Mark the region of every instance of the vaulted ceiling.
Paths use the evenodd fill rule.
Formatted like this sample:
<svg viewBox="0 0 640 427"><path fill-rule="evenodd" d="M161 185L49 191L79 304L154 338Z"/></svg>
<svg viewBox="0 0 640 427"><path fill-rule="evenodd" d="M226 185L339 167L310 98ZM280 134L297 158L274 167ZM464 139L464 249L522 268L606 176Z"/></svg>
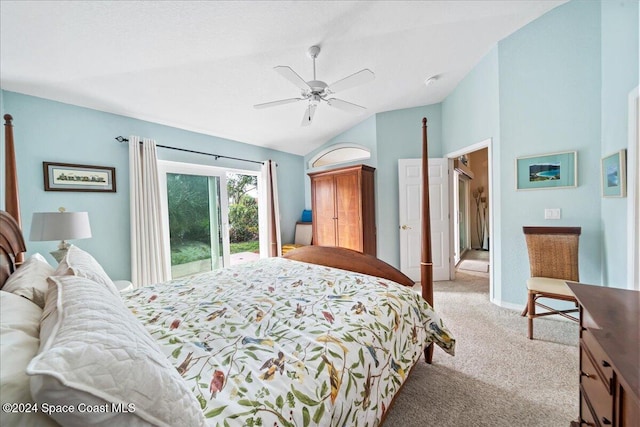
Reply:
<svg viewBox="0 0 640 427"><path fill-rule="evenodd" d="M0 84L4 89L303 155L375 113L441 102L497 42L566 0L522 1L112 1L0 1ZM310 126L300 126L308 101L255 110L252 105L282 99L300 97L301 90L273 69L277 66L288 65L306 81L313 80L313 63L306 53L312 44L322 48L316 62L317 79L329 84L367 67L376 74L373 81L336 93L335 97L367 108L358 115L321 103ZM424 85L425 78L439 76L433 84Z"/></svg>

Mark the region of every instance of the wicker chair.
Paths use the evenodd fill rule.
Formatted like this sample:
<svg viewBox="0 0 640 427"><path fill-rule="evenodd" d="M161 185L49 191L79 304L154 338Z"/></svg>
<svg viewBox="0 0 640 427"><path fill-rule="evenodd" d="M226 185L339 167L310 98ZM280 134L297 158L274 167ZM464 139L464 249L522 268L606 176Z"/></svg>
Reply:
<svg viewBox="0 0 640 427"><path fill-rule="evenodd" d="M528 251L531 277L527 280L528 296L527 305L521 315L528 316L528 338L533 340L533 318L557 314L577 322L578 318L569 314L578 312L577 300L566 284L567 281L574 282L579 281L578 256L579 236L581 232L581 227L523 227ZM547 298L574 302L577 308L560 310L552 308L539 302L538 298ZM536 313L536 306L544 308L546 312Z"/></svg>

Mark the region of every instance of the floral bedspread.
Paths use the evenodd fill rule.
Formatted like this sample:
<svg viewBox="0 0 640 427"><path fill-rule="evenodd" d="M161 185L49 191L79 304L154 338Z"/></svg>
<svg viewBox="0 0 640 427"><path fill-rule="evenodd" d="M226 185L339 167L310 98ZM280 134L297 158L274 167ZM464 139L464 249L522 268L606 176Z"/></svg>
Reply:
<svg viewBox="0 0 640 427"><path fill-rule="evenodd" d="M377 426L411 368L423 353L424 345L434 342L453 356L455 340L430 306L414 291L390 281L340 270L278 258L271 258L142 288L124 295L125 302L157 340L168 357L191 386L211 426Z"/></svg>

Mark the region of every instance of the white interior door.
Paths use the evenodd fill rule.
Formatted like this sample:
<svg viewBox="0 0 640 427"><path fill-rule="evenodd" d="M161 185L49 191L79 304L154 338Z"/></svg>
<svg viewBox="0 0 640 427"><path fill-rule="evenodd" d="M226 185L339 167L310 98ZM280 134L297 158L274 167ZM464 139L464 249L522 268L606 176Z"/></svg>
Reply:
<svg viewBox="0 0 640 427"><path fill-rule="evenodd" d="M421 172L422 166L421 159L399 159L399 198L400 270L414 281L420 281L421 233L421 197L422 179ZM429 159L429 194L431 221L433 276L434 281L443 280L449 280L450 276L448 179L448 159Z"/></svg>

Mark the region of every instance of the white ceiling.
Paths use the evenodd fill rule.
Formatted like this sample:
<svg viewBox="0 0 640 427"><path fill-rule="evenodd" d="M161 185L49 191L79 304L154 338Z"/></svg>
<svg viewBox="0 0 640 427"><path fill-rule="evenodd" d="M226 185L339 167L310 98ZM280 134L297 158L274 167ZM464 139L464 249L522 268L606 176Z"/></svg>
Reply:
<svg viewBox="0 0 640 427"><path fill-rule="evenodd" d="M178 1L0 1L0 85L5 89L303 155L375 113L441 102L497 42L566 0L518 1ZM368 107L364 114L353 115L323 104L318 107L311 127L300 127L306 101L258 110L252 105L301 95L297 88L273 70L273 66L288 65L306 80L312 80L314 68L306 52L311 45L319 45L322 50L317 60L317 79L330 83L367 67L377 75L374 81L336 94L337 98ZM435 83L425 87L424 80L433 75L441 76Z"/></svg>

